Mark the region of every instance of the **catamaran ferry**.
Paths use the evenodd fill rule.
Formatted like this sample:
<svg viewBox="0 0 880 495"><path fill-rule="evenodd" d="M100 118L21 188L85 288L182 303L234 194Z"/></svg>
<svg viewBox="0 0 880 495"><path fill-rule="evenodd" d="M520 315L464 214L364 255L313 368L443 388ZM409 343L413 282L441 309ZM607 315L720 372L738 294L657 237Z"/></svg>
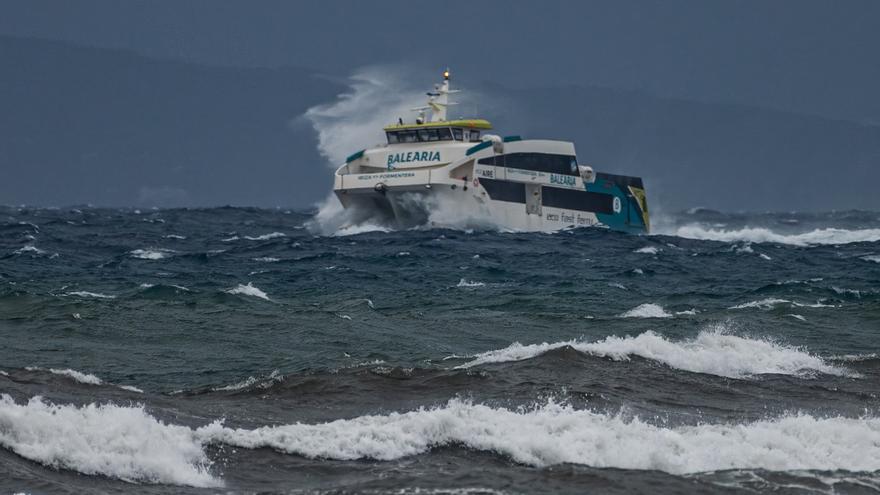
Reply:
<svg viewBox="0 0 880 495"><path fill-rule="evenodd" d="M447 120L447 107L454 104L448 96L459 91L449 89L450 75L448 68L443 74L443 82L429 92L427 106L412 109L419 112L415 122L405 123L403 119L384 128L388 143L353 153L335 172L334 192L355 222L370 220L404 228L429 223L433 209L442 201L455 205L455 210L469 219L485 220L501 227L521 231L552 231L572 227L595 226L630 232L648 232L649 218L646 196L641 178L601 173L578 161L573 143L564 141L523 139L519 136L502 137L486 133L493 128L488 121L481 119Z"/></svg>

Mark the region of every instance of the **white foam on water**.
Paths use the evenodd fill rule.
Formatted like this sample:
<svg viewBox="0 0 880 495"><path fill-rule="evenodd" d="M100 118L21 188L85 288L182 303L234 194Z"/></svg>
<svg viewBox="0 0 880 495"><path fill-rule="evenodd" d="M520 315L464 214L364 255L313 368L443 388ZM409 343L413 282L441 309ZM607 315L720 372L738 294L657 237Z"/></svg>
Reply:
<svg viewBox="0 0 880 495"><path fill-rule="evenodd" d="M654 246L648 246L637 249L633 253L646 254L654 255L658 254L661 249Z"/></svg>
<svg viewBox="0 0 880 495"><path fill-rule="evenodd" d="M798 470L802 469L868 471L880 470L880 418L817 418L806 414L788 416L742 424L703 424L692 426L662 427L634 418L576 409L551 402L531 410L498 408L452 399L442 407L381 415L372 415L317 424L295 424L263 427L251 430L227 428L217 421L195 431L206 442L218 442L249 449L269 447L286 453L312 458L346 460L372 459L389 461L427 452L433 448L454 445L505 455L519 463L540 467L563 463L628 469L657 470L678 474L734 469Z"/></svg>
<svg viewBox="0 0 880 495"><path fill-rule="evenodd" d="M186 238L186 236L179 235L175 234L169 234L162 237L169 239L181 240L185 240Z"/></svg>
<svg viewBox="0 0 880 495"><path fill-rule="evenodd" d="M632 355L660 362L677 369L732 378L743 378L763 374L778 374L808 376L816 372L841 376L859 376L845 369L828 364L821 358L799 348L784 345L769 340L748 338L730 334L723 325L716 325L700 332L695 338L673 341L649 330L635 337L624 337L610 336L595 342L586 342L576 340L526 345L515 342L506 348L477 354L472 361L462 364L457 368L468 368L483 364L516 361L532 358L552 350L569 346L581 352L617 360L628 360Z"/></svg>
<svg viewBox="0 0 880 495"><path fill-rule="evenodd" d="M255 258L252 260L259 262L263 262L272 263L280 261L280 259L279 258L271 257L257 257L259 258Z"/></svg>
<svg viewBox="0 0 880 495"><path fill-rule="evenodd" d="M651 303L645 303L621 314L619 317L626 318L666 318L673 317L673 315L665 311L663 307L659 305Z"/></svg>
<svg viewBox="0 0 880 495"><path fill-rule="evenodd" d="M244 236L244 239L254 241L260 241L267 240L284 237L287 237L287 235L281 232L274 232L256 236Z"/></svg>
<svg viewBox="0 0 880 495"><path fill-rule="evenodd" d="M74 291L64 294L70 296L86 297L90 298L107 299L113 299L117 297L114 295L109 295L98 293L86 291Z"/></svg>
<svg viewBox="0 0 880 495"><path fill-rule="evenodd" d="M880 255L867 255L869 256L864 256L860 259L871 262L880 263Z"/></svg>
<svg viewBox="0 0 880 495"><path fill-rule="evenodd" d="M149 249L138 249L134 250L129 253L131 257L139 259L152 260L160 260L168 257L176 251L165 249L147 248Z"/></svg>
<svg viewBox="0 0 880 495"><path fill-rule="evenodd" d="M80 407L69 405L53 405L38 397L31 398L26 404L16 404L9 395L1 394L0 399L0 445L24 458L55 468L67 469L88 475L102 475L126 481L185 485L197 487L220 487L224 484L209 473L211 462L206 456L201 443L191 428L163 423L146 413L142 407L127 407L91 404Z"/></svg>
<svg viewBox="0 0 880 495"><path fill-rule="evenodd" d="M471 288L480 287L485 286L485 283L477 281L470 281L463 278L462 277L456 287Z"/></svg>
<svg viewBox="0 0 880 495"><path fill-rule="evenodd" d="M274 370L268 375L264 377L258 377L250 376L247 378L238 382L228 385L211 388L212 391L235 391L249 388L255 385L259 384L259 387L264 389L269 387L274 383L283 380L283 377L277 369Z"/></svg>
<svg viewBox="0 0 880 495"><path fill-rule="evenodd" d="M235 235L232 236L227 238L221 239L221 242L232 242L236 241L240 239L239 236Z"/></svg>
<svg viewBox="0 0 880 495"><path fill-rule="evenodd" d="M235 295L246 295L260 298L268 301L270 300L266 293L257 287L253 286L251 281L246 285L240 284L237 286L226 291L227 293Z"/></svg>
<svg viewBox="0 0 880 495"><path fill-rule="evenodd" d="M773 259L769 256L763 253L759 253L759 257L760 257L765 260L767 260L769 261Z"/></svg>
<svg viewBox="0 0 880 495"><path fill-rule="evenodd" d="M693 309L680 311L675 312L675 315L683 315L688 316L695 315L699 312L695 308L691 308Z"/></svg>
<svg viewBox="0 0 880 495"><path fill-rule="evenodd" d="M33 245L25 245L19 249L13 252L19 255L27 253L31 253L39 255L46 252L42 250Z"/></svg>
<svg viewBox="0 0 880 495"><path fill-rule="evenodd" d="M794 234L780 234L766 228L756 228L748 227L737 230L725 230L710 228L700 225L687 225L657 233L693 239L731 242L778 243L799 246L844 244L858 242L873 242L880 241L880 229L867 229L851 230L832 228L817 229L809 232Z"/></svg>
<svg viewBox="0 0 880 495"><path fill-rule="evenodd" d="M53 374L67 376L80 383L96 385L100 385L104 382L95 375L81 372L71 369L59 369L51 368L46 370ZM26 369L32 370L35 368L27 368Z"/></svg>
<svg viewBox="0 0 880 495"><path fill-rule="evenodd" d="M733 306L727 309L737 309L756 308L768 310L773 308L778 305L783 304L791 304L792 302L788 300L776 298L766 298L761 300L753 301L748 302Z"/></svg>
<svg viewBox="0 0 880 495"><path fill-rule="evenodd" d="M361 234L374 232L387 233L393 231L390 228L382 225L370 223L361 223L363 224L352 225L338 228L335 232L332 233L333 236L341 237Z"/></svg>
<svg viewBox="0 0 880 495"><path fill-rule="evenodd" d="M796 314L790 313L792 314L786 314L785 316L791 317L798 320L802 321L806 321L806 318L802 315Z"/></svg>
<svg viewBox="0 0 880 495"><path fill-rule="evenodd" d="M129 385L117 385L118 388L129 391L139 393L143 393L145 392L141 389L137 387Z"/></svg>

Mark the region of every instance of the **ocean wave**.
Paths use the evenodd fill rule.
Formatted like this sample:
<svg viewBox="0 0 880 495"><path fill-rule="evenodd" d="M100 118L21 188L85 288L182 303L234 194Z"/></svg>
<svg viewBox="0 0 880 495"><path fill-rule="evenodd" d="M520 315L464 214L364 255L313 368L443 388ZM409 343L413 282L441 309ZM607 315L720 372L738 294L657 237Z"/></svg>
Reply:
<svg viewBox="0 0 880 495"><path fill-rule="evenodd" d="M585 342L576 340L526 345L515 342L506 348L477 354L474 359L457 367L467 368L479 365L524 360L538 356L551 350L570 346L578 351L600 357L606 357L616 360L628 360L632 355L660 362L676 369L731 378L743 378L763 374L779 374L805 376L816 372L841 376L858 376L845 369L827 364L823 359L798 348L787 346L767 340L747 338L729 334L724 326L719 325L700 332L695 338L676 341L671 341L649 330L635 337L622 337L610 336L601 341Z"/></svg>
<svg viewBox="0 0 880 495"><path fill-rule="evenodd" d="M57 368L45 368L29 366L24 369L31 372L38 371L48 372L55 375L68 377L79 383L90 385L111 385L121 389L139 393L143 393L143 389L129 385L123 385L109 384L100 378L93 374L81 372L70 368L63 369Z"/></svg>
<svg viewBox="0 0 880 495"><path fill-rule="evenodd" d="M635 250L634 253L655 255L659 253L662 249L658 248L654 246L647 246Z"/></svg>
<svg viewBox="0 0 880 495"><path fill-rule="evenodd" d="M331 235L339 237L375 232L388 233L392 231L390 228L375 224L365 223L363 224L353 225L345 227L341 227Z"/></svg>
<svg viewBox="0 0 880 495"><path fill-rule="evenodd" d="M665 311L663 307L659 305L651 303L645 303L623 313L619 316L623 318L666 318L673 317L673 315Z"/></svg>
<svg viewBox="0 0 880 495"><path fill-rule="evenodd" d="M138 249L134 250L129 253L131 257L139 259L152 260L160 260L166 258L175 252L175 251L167 249L151 248L146 249Z"/></svg>
<svg viewBox="0 0 880 495"><path fill-rule="evenodd" d="M771 309L780 304L791 304L791 301L777 298L767 298L760 300L752 301L733 306L727 309L738 309L757 308L766 310Z"/></svg>
<svg viewBox="0 0 880 495"><path fill-rule="evenodd" d="M752 228L748 227L737 230L720 230L697 225L688 225L666 232L661 233L691 239L720 241L725 242L745 242L785 244L799 246L845 244L859 242L873 242L880 241L880 229L869 229L851 230L835 228L824 228L798 234L780 234L766 228Z"/></svg>
<svg viewBox="0 0 880 495"><path fill-rule="evenodd" d="M103 384L103 381L95 375L81 372L71 369L58 369L52 368L46 369L35 367L26 367L25 369L29 371L47 371L56 375L66 376L80 383L86 384L97 385Z"/></svg>
<svg viewBox="0 0 880 495"><path fill-rule="evenodd" d="M197 429L196 434L206 442L219 442L247 449L266 448L310 458L346 460L371 459L388 461L424 453L436 447L459 445L472 449L498 453L523 464L541 467L564 463L627 469L657 470L678 474L734 469L871 471L880 469L880 418L817 418L806 414L787 416L744 424L706 424L671 427L658 426L635 418L576 409L551 402L531 410L496 408L454 399L439 407L408 412L366 416L317 424L296 424L263 427L251 430L226 428L219 421Z"/></svg>
<svg viewBox="0 0 880 495"><path fill-rule="evenodd" d="M27 253L32 253L36 255L41 255L46 253L42 250L33 245L25 245L13 253L19 255Z"/></svg>
<svg viewBox="0 0 880 495"><path fill-rule="evenodd" d="M117 297L114 295L108 295L100 293L85 291L72 291L64 294L70 296L74 296L90 298L105 299L114 299Z"/></svg>
<svg viewBox="0 0 880 495"><path fill-rule="evenodd" d="M212 391L236 391L251 388L255 386L264 389L271 387L273 384L283 380L284 378L278 370L274 370L268 375L264 377L258 378L251 376L239 382L228 385L215 387L211 388Z"/></svg>
<svg viewBox="0 0 880 495"><path fill-rule="evenodd" d="M876 263L880 263L880 255L867 255L869 256L865 256L861 257L862 260Z"/></svg>
<svg viewBox="0 0 880 495"><path fill-rule="evenodd" d="M279 258L271 257L257 257L259 258L254 258L253 261L261 262L272 263L280 261L280 259Z"/></svg>
<svg viewBox="0 0 880 495"><path fill-rule="evenodd" d="M803 303L777 298L765 298L765 299L746 302L727 308L730 309L741 309L756 308L766 310L774 309L775 307L786 304L793 308L797 307L816 308L834 308L838 306L828 304L818 301L815 303Z"/></svg>
<svg viewBox="0 0 880 495"><path fill-rule="evenodd" d="M463 278L462 277L456 287L471 288L480 287L485 286L485 283L477 281L470 281Z"/></svg>
<svg viewBox="0 0 880 495"><path fill-rule="evenodd" d="M251 281L246 285L240 284L237 286L226 291L227 293L235 295L246 295L260 298L268 301L270 300L266 293L257 287L253 286Z"/></svg>
<svg viewBox="0 0 880 495"><path fill-rule="evenodd" d="M254 241L260 241L267 240L284 237L287 237L287 235L281 232L274 232L270 233L257 236L244 236L244 239Z"/></svg>
<svg viewBox="0 0 880 495"><path fill-rule="evenodd" d="M200 442L190 428L163 423L146 413L142 407L126 407L90 404L80 407L47 403L41 397L34 397L25 404L16 404L9 395L1 394L0 399L0 445L25 458L55 468L67 469L88 475L101 475L132 482L166 483L199 487L221 487L223 483L209 473L211 462L207 457Z"/></svg>

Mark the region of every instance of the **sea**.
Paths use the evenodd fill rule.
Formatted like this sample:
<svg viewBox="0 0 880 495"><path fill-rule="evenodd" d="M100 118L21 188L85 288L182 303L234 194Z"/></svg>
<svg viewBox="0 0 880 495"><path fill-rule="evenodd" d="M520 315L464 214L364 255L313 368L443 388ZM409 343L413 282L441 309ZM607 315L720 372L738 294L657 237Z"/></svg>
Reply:
<svg viewBox="0 0 880 495"><path fill-rule="evenodd" d="M593 228L525 234L484 227L430 225L397 231L372 225L323 230L314 211L246 208L144 209L0 207L0 492L38 494L388 493L405 494L597 493L878 493L880 482L880 212L726 213L701 208L655 216L651 234L634 235Z"/></svg>

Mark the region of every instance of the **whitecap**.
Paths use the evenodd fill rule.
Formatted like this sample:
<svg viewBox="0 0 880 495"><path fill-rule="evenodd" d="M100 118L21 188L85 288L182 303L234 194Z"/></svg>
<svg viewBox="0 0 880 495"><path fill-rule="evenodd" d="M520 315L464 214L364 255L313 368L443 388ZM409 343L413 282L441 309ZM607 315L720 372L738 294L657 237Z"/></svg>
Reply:
<svg viewBox="0 0 880 495"><path fill-rule="evenodd" d="M374 232L387 233L392 232L390 228L379 225L365 223L341 228L332 233L333 236L341 237Z"/></svg>
<svg viewBox="0 0 880 495"><path fill-rule="evenodd" d="M644 271L640 268L634 268L632 271L632 273L639 275L643 275L644 273Z"/></svg>
<svg viewBox="0 0 880 495"><path fill-rule="evenodd" d="M98 293L86 291L74 291L64 294L70 296L86 297L90 298L107 299L113 299L117 297L114 295L109 295Z"/></svg>
<svg viewBox="0 0 880 495"><path fill-rule="evenodd" d="M228 385L211 388L212 391L235 391L249 388L256 385L264 389L279 381L283 380L283 376L277 369L274 370L268 375L264 377L256 377L250 376L247 378L238 382Z"/></svg>
<svg viewBox="0 0 880 495"><path fill-rule="evenodd" d="M679 226L676 230L666 233L680 237L703 240L710 240L726 242L749 242L762 243L766 242L801 246L835 244L843 244L859 242L873 242L880 241L880 229L870 229L850 230L834 228L818 229L808 232L796 234L780 234L766 228L756 228L748 227L737 230L725 230L713 229L698 225Z"/></svg>
<svg viewBox="0 0 880 495"><path fill-rule="evenodd" d="M279 232L273 232L271 233L265 234L257 236L244 236L245 240L258 241L268 240L276 238L286 237L286 234Z"/></svg>
<svg viewBox="0 0 880 495"><path fill-rule="evenodd" d="M186 238L186 236L179 235L175 234L169 234L162 237L169 239L181 240L185 240Z"/></svg>
<svg viewBox="0 0 880 495"><path fill-rule="evenodd" d="M246 295L260 298L266 300L270 300L266 293L251 284L253 283L249 281L247 285L240 284L237 286L226 291L227 293L235 295Z"/></svg>
<svg viewBox="0 0 880 495"><path fill-rule="evenodd" d="M38 255L45 254L45 251L42 250L33 245L26 245L13 252L19 255L27 253L32 253Z"/></svg>
<svg viewBox="0 0 880 495"><path fill-rule="evenodd" d="M668 318L674 316L666 311L663 307L659 305L651 303L645 303L621 314L619 317L626 318Z"/></svg>
<svg viewBox="0 0 880 495"><path fill-rule="evenodd" d="M802 315L796 314L790 313L792 314L786 314L785 316L791 317L798 320L802 321L806 321L806 318Z"/></svg>
<svg viewBox="0 0 880 495"><path fill-rule="evenodd" d="M1 394L0 402L0 445L24 458L54 468L67 469L88 475L101 475L126 481L184 485L199 487L221 487L223 483L211 475L209 469L211 464L193 430L187 427L166 424L149 415L142 407L127 407L91 404L80 407L47 403L41 397L34 397L25 404L17 404L8 394Z"/></svg>
<svg viewBox="0 0 880 495"><path fill-rule="evenodd" d="M869 256L865 256L861 257L862 260L871 262L880 263L880 255L867 255Z"/></svg>
<svg viewBox="0 0 880 495"><path fill-rule="evenodd" d="M719 325L702 331L694 338L673 342L649 330L635 337L622 337L611 336L597 342L570 341L525 345L515 342L506 348L477 354L472 361L458 367L467 368L483 364L516 361L532 358L552 350L569 346L579 351L600 357L606 357L616 360L628 360L632 355L660 362L677 369L732 378L741 378L761 374L802 375L817 372L842 376L858 376L845 369L827 364L823 359L798 348L787 346L767 340L747 338L729 334L724 327Z"/></svg>
<svg viewBox="0 0 880 495"><path fill-rule="evenodd" d="M170 255L176 251L165 249L161 249L149 248L147 249L138 249L134 250L129 253L131 257L140 259L151 260L158 260L166 258Z"/></svg>
<svg viewBox="0 0 880 495"><path fill-rule="evenodd" d="M280 259L279 258L271 257L257 257L259 258L254 258L253 261L261 262L272 263L280 261Z"/></svg>
<svg viewBox="0 0 880 495"><path fill-rule="evenodd" d="M233 236L227 238L221 239L221 242L233 242L239 240L239 238L237 235L233 235Z"/></svg>
<svg viewBox="0 0 880 495"><path fill-rule="evenodd" d="M655 255L658 254L661 249L654 246L646 246L633 251L634 253L645 254Z"/></svg>
<svg viewBox="0 0 880 495"><path fill-rule="evenodd" d="M247 449L271 448L281 452L310 458L344 460L372 459L388 461L425 453L434 448L456 446L504 455L516 462L537 467L567 463L602 468L653 470L682 474L734 469L874 471L880 469L880 418L817 418L807 414L793 415L741 424L711 423L667 427L620 415L582 410L552 402L530 410L498 408L453 399L443 406L383 415L371 415L316 424L301 423L248 429L226 428L219 421L197 429L195 434L205 442L219 442Z"/></svg>
<svg viewBox="0 0 880 495"><path fill-rule="evenodd" d="M675 312L675 315L683 315L690 316L695 315L699 312L696 309L692 308L693 309L680 311Z"/></svg>
<svg viewBox="0 0 880 495"><path fill-rule="evenodd" d="M763 253L759 253L759 257L765 260L767 260L769 261L773 259L769 256Z"/></svg>
<svg viewBox="0 0 880 495"><path fill-rule="evenodd" d="M485 286L485 283L477 281L470 281L463 278L462 277L456 287L472 288Z"/></svg>
<svg viewBox="0 0 880 495"><path fill-rule="evenodd" d="M784 299L774 298L766 298L761 300L753 301L748 302L733 306L727 309L737 309L756 308L768 310L773 308L778 305L783 304L789 304L792 302Z"/></svg>

